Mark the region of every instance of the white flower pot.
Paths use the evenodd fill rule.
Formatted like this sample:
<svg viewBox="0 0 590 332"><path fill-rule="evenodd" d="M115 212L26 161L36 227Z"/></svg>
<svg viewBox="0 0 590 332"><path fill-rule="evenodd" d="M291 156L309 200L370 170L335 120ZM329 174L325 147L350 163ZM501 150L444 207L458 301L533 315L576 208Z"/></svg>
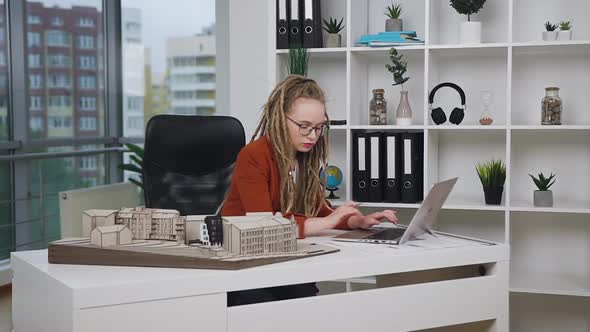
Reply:
<svg viewBox="0 0 590 332"><path fill-rule="evenodd" d="M557 40L558 36L558 31L543 31L543 40L546 41L553 41Z"/></svg>
<svg viewBox="0 0 590 332"><path fill-rule="evenodd" d="M563 31L559 31L558 35L558 39L561 40L571 40L572 36L572 30L567 30Z"/></svg>
<svg viewBox="0 0 590 332"><path fill-rule="evenodd" d="M460 25L460 44L477 44L481 43L482 27L482 22L462 22Z"/></svg>

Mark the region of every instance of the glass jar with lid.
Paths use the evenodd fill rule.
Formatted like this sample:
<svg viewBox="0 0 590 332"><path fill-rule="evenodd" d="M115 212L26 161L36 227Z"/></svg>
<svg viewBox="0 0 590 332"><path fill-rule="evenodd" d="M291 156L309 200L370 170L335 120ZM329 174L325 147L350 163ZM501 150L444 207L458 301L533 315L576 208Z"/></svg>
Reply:
<svg viewBox="0 0 590 332"><path fill-rule="evenodd" d="M384 97L384 89L374 89L372 92L373 96L370 102L369 117L369 125L387 125L387 103Z"/></svg>
<svg viewBox="0 0 590 332"><path fill-rule="evenodd" d="M541 123L543 125L561 125L562 115L562 101L558 94L559 92L559 87L545 87L546 95L542 100Z"/></svg>

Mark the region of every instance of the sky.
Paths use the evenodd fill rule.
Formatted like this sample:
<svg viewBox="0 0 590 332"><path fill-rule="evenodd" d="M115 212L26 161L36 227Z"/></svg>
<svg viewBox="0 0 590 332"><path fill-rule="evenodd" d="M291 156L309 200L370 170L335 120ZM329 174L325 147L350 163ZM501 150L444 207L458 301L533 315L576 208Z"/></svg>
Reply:
<svg viewBox="0 0 590 332"><path fill-rule="evenodd" d="M181 37L194 35L201 32L203 27L209 26L215 22L215 0L121 0L122 7L137 8L141 9L142 21L142 32L143 42L147 47L151 48L152 66L154 72L164 72L165 68L165 43L167 37ZM102 0L43 0L42 2L47 6L57 5L62 8L74 5L84 5L96 7L101 7Z"/></svg>

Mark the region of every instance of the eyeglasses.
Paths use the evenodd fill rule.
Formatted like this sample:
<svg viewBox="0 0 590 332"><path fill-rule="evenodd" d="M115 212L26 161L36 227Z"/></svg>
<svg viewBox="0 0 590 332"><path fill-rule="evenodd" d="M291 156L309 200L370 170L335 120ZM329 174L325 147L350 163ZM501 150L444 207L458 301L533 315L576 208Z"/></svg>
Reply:
<svg viewBox="0 0 590 332"><path fill-rule="evenodd" d="M299 127L299 133L304 136L308 136L311 134L312 130L315 131L316 136L319 137L324 136L327 132L329 128L327 124L323 124L319 126L314 127L310 125L306 124L302 124L295 121L289 117L286 118L289 120Z"/></svg>

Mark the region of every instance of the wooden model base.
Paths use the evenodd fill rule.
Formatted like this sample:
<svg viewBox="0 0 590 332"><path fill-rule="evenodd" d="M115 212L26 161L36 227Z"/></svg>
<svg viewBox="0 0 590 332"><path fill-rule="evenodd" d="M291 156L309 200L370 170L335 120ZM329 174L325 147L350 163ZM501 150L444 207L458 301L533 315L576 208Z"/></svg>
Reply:
<svg viewBox="0 0 590 332"><path fill-rule="evenodd" d="M181 268L236 270L292 260L337 252L339 249L317 244L298 243L298 251L280 255L276 254L264 256L243 256L207 257L199 249L172 242L151 240L147 241L136 241L131 244L100 248L91 244L89 239L82 238L58 240L50 244L48 250L48 262L54 264L106 265Z"/></svg>

